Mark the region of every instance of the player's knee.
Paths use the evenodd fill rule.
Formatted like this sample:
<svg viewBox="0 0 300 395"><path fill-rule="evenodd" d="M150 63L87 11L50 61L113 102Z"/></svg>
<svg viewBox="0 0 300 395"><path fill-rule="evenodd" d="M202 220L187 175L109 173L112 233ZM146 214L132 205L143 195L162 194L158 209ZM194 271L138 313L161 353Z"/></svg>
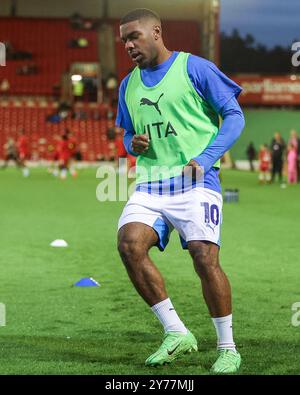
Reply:
<svg viewBox="0 0 300 395"><path fill-rule="evenodd" d="M135 241L121 240L118 243L118 250L120 255L122 259L125 264L130 264L130 262L135 262L135 261L140 259L146 253L143 247L137 242Z"/></svg>
<svg viewBox="0 0 300 395"><path fill-rule="evenodd" d="M201 277L206 277L212 274L212 272L219 269L219 266L217 257L213 256L208 249L199 249L191 251L191 255L193 259L194 267L195 270L197 274Z"/></svg>

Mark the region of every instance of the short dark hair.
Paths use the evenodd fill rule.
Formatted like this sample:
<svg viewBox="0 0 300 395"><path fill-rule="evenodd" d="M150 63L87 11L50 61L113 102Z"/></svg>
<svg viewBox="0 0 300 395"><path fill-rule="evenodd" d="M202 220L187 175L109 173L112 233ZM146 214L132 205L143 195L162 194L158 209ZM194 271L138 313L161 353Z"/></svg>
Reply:
<svg viewBox="0 0 300 395"><path fill-rule="evenodd" d="M161 21L159 15L155 13L155 12L145 8L139 8L131 11L122 17L120 21L120 25L121 25L134 21L142 19L154 19L158 21L161 25Z"/></svg>

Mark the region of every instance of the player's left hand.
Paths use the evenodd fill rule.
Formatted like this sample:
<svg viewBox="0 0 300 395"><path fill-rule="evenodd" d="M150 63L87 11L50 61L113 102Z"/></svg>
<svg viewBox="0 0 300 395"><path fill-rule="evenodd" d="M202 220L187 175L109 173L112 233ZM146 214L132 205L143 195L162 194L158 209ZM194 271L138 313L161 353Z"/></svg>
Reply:
<svg viewBox="0 0 300 395"><path fill-rule="evenodd" d="M193 159L189 161L185 167L184 165L183 171L183 175L184 173L187 177L188 176L192 175L192 180L196 180L200 181L203 177L203 168ZM191 169L192 167L192 171Z"/></svg>

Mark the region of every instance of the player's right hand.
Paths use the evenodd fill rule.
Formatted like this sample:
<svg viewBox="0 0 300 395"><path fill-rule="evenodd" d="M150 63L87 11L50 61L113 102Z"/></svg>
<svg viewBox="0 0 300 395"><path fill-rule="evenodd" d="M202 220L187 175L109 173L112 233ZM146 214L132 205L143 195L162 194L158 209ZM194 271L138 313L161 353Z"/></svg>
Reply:
<svg viewBox="0 0 300 395"><path fill-rule="evenodd" d="M139 154L143 153L147 151L149 147L149 138L147 134L143 134L139 135L134 135L134 136L131 143L131 147L134 152Z"/></svg>

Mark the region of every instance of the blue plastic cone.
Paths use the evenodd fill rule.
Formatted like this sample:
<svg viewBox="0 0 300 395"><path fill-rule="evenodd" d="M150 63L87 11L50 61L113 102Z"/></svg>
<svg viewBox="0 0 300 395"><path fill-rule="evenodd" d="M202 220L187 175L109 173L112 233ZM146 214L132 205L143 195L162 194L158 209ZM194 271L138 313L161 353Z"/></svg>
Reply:
<svg viewBox="0 0 300 395"><path fill-rule="evenodd" d="M100 285L97 281L92 278L83 278L79 281L73 285L75 286L86 287L90 287L95 286L99 287Z"/></svg>

